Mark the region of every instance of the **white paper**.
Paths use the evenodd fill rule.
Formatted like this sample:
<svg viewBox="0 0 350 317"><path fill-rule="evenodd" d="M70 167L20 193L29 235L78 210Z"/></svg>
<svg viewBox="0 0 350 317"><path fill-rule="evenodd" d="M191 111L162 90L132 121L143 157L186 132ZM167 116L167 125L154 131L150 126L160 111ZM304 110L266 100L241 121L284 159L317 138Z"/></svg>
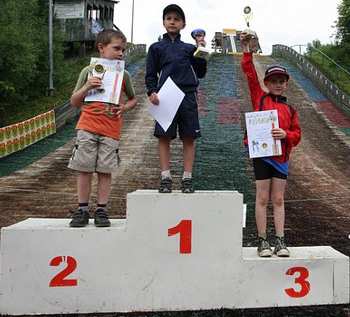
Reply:
<svg viewBox="0 0 350 317"><path fill-rule="evenodd" d="M179 107L185 95L178 87L169 76L158 93L159 105L149 105L149 112L154 119L158 122L165 131L167 131L172 122Z"/></svg>
<svg viewBox="0 0 350 317"><path fill-rule="evenodd" d="M88 78L95 76L102 79L102 86L98 89L89 90L89 94L85 97L85 101L95 101L114 104L118 106L121 91L123 78L124 74L124 68L125 62L121 60L112 60L100 58L91 58L91 70L89 73ZM95 71L95 65L103 65L104 70L101 74Z"/></svg>
<svg viewBox="0 0 350 317"><path fill-rule="evenodd" d="M277 110L268 110L264 111L249 112L245 114L247 131L249 152L249 157L252 158L273 156L277 156L282 154L281 144L281 140L275 140L272 136L271 132L272 128L279 128L278 115Z"/></svg>

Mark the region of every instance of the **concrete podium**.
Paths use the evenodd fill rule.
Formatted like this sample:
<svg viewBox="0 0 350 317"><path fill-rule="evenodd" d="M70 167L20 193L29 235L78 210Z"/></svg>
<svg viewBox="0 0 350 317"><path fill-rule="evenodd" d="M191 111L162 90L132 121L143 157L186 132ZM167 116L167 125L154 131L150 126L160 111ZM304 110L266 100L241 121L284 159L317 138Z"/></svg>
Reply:
<svg viewBox="0 0 350 317"><path fill-rule="evenodd" d="M142 190L127 195L127 220L112 220L111 228L95 228L92 223L84 228L68 228L69 219L29 219L11 226L1 229L0 313L13 315L30 314L46 314L189 310L231 308L242 308L331 304L349 303L349 258L328 246L290 248L291 257L283 259L275 257L264 259L257 256L255 248L242 248L242 224L243 198L240 193L228 191L200 191L193 194L172 193L166 194Z"/></svg>

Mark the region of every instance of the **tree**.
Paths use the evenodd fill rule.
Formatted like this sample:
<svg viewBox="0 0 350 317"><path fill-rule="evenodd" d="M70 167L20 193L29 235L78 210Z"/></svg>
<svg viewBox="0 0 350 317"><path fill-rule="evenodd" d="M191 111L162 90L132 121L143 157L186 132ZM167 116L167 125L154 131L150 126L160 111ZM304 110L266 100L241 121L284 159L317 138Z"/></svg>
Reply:
<svg viewBox="0 0 350 317"><path fill-rule="evenodd" d="M4 124L6 114L18 108L26 106L26 102L32 98L45 94L48 86L48 0L27 0L23 1L11 0L0 0L0 44L0 125ZM55 32L57 35L54 40L55 50L55 60L60 63L55 65L58 70L61 63L63 65L63 54L62 43L59 38L59 32Z"/></svg>
<svg viewBox="0 0 350 317"><path fill-rule="evenodd" d="M38 56L38 43L40 40L40 34L37 33L38 25L40 22L35 15L38 9L37 0L29 0L22 2L10 0L3 0L0 12L0 40L1 44L0 51L0 97L12 98L22 95L30 82L37 76L37 71L36 67Z"/></svg>
<svg viewBox="0 0 350 317"><path fill-rule="evenodd" d="M342 0L338 7L338 15L339 13L337 24L336 23L337 31L336 37L339 41L340 39L341 44L346 44L350 43L350 0Z"/></svg>

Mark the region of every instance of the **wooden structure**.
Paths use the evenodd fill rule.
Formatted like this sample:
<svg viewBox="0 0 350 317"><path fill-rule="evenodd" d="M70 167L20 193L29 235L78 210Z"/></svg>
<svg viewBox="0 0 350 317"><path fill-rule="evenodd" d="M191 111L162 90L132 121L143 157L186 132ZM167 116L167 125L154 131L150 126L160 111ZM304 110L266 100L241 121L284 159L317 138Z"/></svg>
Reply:
<svg viewBox="0 0 350 317"><path fill-rule="evenodd" d="M113 23L114 9L114 5L120 1L110 0L55 0L54 5L54 9L55 19L57 19L65 36L64 40L67 42L79 42L84 43L94 41L98 32L103 29L117 28Z"/></svg>
<svg viewBox="0 0 350 317"><path fill-rule="evenodd" d="M243 32L235 29L223 29L223 31L221 32L215 32L215 36L212 40L212 48L216 51L214 52L218 52L226 54L241 53L242 49L240 43L240 34ZM258 53L262 52L259 42L258 43Z"/></svg>

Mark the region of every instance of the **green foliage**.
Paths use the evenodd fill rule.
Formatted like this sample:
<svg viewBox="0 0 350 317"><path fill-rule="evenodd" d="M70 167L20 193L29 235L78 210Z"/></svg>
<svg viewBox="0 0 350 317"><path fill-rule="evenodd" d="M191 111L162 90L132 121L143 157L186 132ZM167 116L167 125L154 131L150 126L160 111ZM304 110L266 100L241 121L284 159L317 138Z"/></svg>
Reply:
<svg viewBox="0 0 350 317"><path fill-rule="evenodd" d="M338 19L336 23L337 32L336 35L336 42L332 44L323 45L319 40L315 40L310 44L308 46L306 57L314 64L332 81L340 88L347 93L350 94L350 75L346 72L350 72L350 0L342 0L338 7ZM329 59L331 59L341 67L339 67L330 61ZM346 71L342 70L343 67Z"/></svg>
<svg viewBox="0 0 350 317"><path fill-rule="evenodd" d="M320 42L318 48L310 44L308 46L308 50L306 56L317 68L341 89L346 93L350 94L350 75L346 72L350 72L350 56L346 52L343 46L339 45L332 44L322 45Z"/></svg>
<svg viewBox="0 0 350 317"><path fill-rule="evenodd" d="M350 43L350 0L342 0L338 7L338 20L336 25L337 29L337 38L340 42L342 44L346 44Z"/></svg>
<svg viewBox="0 0 350 317"><path fill-rule="evenodd" d="M48 0L29 0L23 1L5 0L1 0L0 21L0 93L0 126L8 123L8 118L19 108L24 108L28 107L30 101L39 96L46 94L48 85ZM63 49L61 40L62 36L56 27L54 33L54 69L57 70L54 74L54 79L57 84L61 84L64 71L63 62Z"/></svg>
<svg viewBox="0 0 350 317"><path fill-rule="evenodd" d="M27 13L36 12L38 8L37 0L30 0L23 2L4 0L0 12L0 23L1 27L0 38L1 45L0 52L0 80L5 84L1 87L11 87L11 91L7 90L0 90L0 97L5 94L9 97L18 96L26 90L29 83L38 75L36 66L38 58L38 54L39 48L36 44L40 36L37 32L39 20Z"/></svg>
<svg viewBox="0 0 350 317"><path fill-rule="evenodd" d="M24 120L32 117L37 114L47 111L65 103L70 97L80 72L85 66L89 64L90 60L90 56L83 58L74 58L66 59L65 62L62 73L60 76L61 83L60 84L55 91L53 96L49 96L44 94L37 97L31 99L26 103L26 107L16 106L15 107L14 111L8 112L7 116L7 124L9 124Z"/></svg>

